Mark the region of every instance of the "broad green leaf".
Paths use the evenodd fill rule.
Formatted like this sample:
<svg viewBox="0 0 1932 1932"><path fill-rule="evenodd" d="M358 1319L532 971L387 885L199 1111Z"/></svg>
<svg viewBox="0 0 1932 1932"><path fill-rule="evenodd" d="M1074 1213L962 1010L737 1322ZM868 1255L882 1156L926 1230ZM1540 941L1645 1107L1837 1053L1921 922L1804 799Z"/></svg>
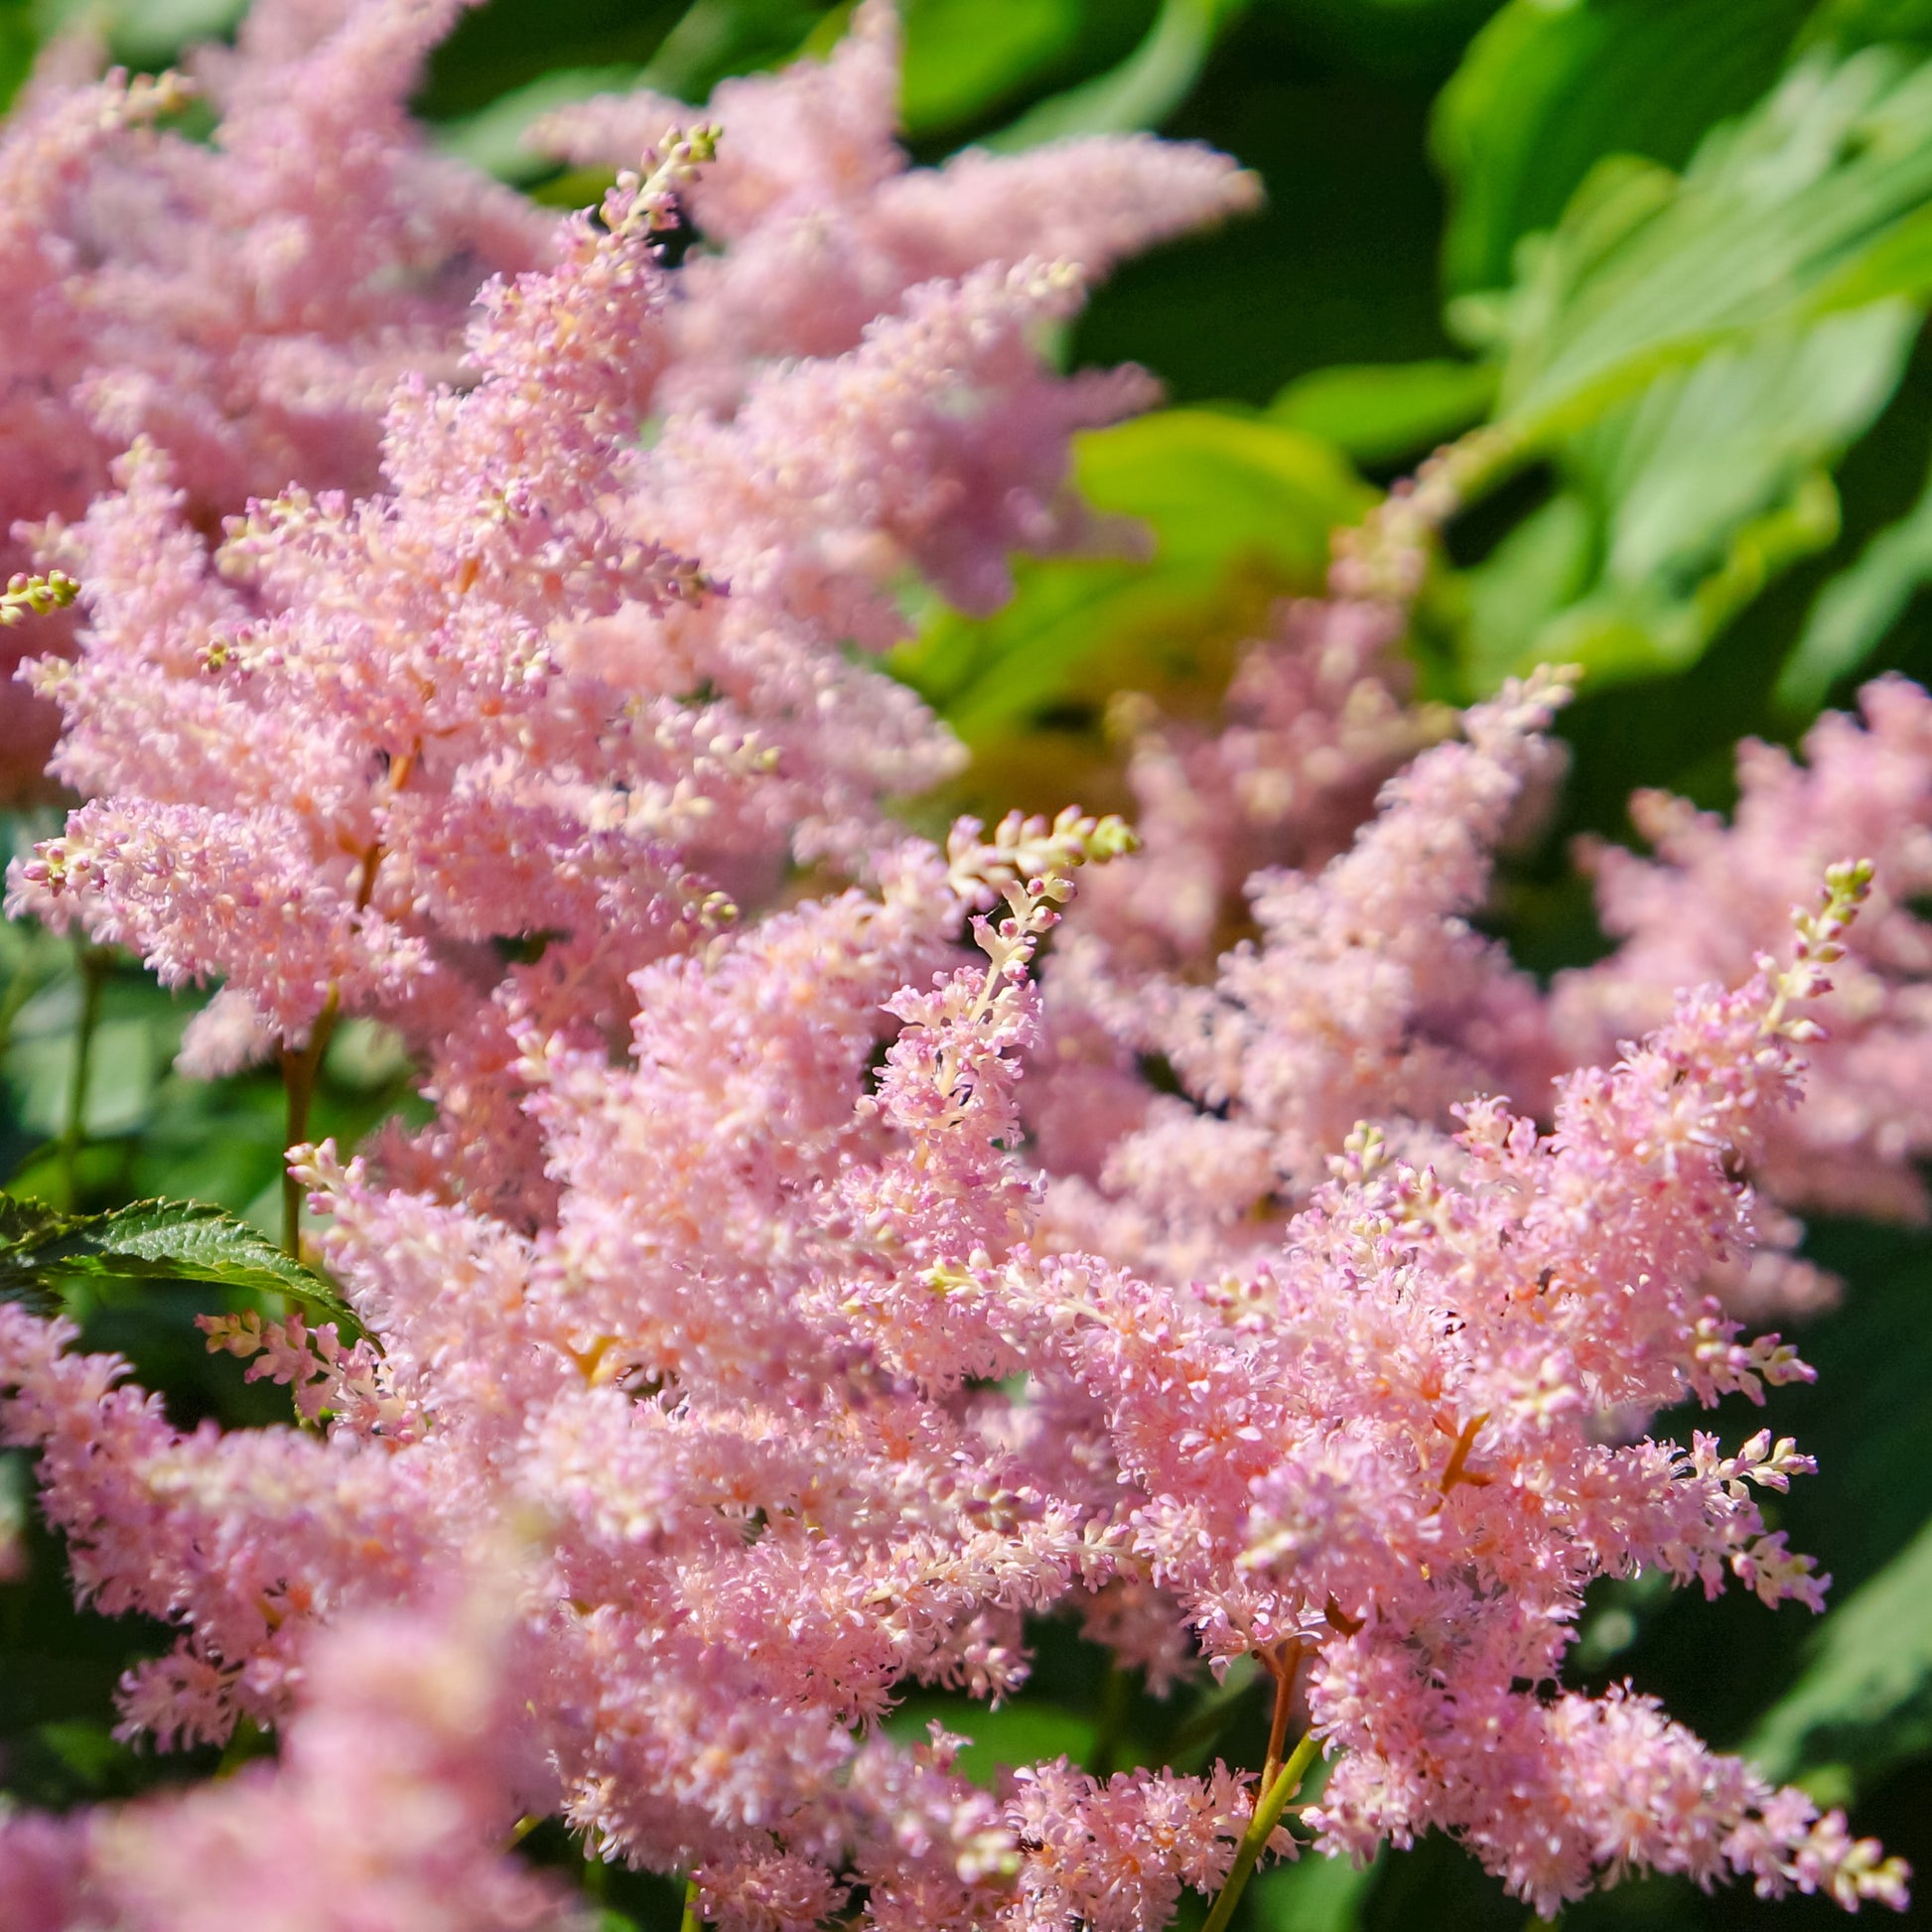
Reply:
<svg viewBox="0 0 1932 1932"><path fill-rule="evenodd" d="M1854 562L1822 586L1776 687L1777 702L1789 712L1806 715L1823 705L1832 682L1857 670L1877 648L1922 586L1932 581L1932 477L1906 516L1876 533Z"/></svg>
<svg viewBox="0 0 1932 1932"><path fill-rule="evenodd" d="M1836 1782L1868 1785L1892 1765L1932 1748L1932 1526L1928 1526L1892 1563L1830 1612L1820 1629L1807 1667L1788 1693L1766 1714L1744 1745L1745 1753L1771 1776L1788 1779L1801 1773L1838 1770Z"/></svg>
<svg viewBox="0 0 1932 1932"><path fill-rule="evenodd" d="M320 1276L282 1251L255 1227L207 1203L150 1200L98 1215L70 1216L41 1203L0 1196L0 1295L38 1297L49 1278L192 1281L284 1296L339 1322L353 1322L353 1314Z"/></svg>
<svg viewBox="0 0 1932 1932"><path fill-rule="evenodd" d="M151 69L167 66L190 47L222 39L230 33L249 6L249 0L26 0L26 4L0 4L0 24L15 14L30 24L36 39L43 41L75 28L100 35L115 60Z"/></svg>
<svg viewBox="0 0 1932 1932"><path fill-rule="evenodd" d="M1523 251L1523 272L1512 294L1496 305L1459 305L1453 315L1474 332L1490 334L1502 357L1500 422L1538 449L1588 423L1670 367L1697 360L1716 347L1897 296L1919 297L1932 287L1932 62L1914 66L1887 50L1867 50L1834 67L1822 57L1803 62L1750 116L1708 137L1683 177L1627 157L1603 162L1577 193L1556 231Z"/></svg>
<svg viewBox="0 0 1932 1932"><path fill-rule="evenodd" d="M1357 519L1373 498L1331 447L1277 423L1206 410L1162 411L1076 440L1075 475L1082 494L1099 510L1137 519L1152 538L1152 557L1020 560L1014 601L985 621L943 609L895 659L895 669L928 696L968 743L981 747L1074 690L1101 702L1108 691L1149 679L1152 662L1166 651L1186 659L1189 643L1225 621L1253 621L1271 596L1319 585L1334 524Z"/></svg>
<svg viewBox="0 0 1932 1932"><path fill-rule="evenodd" d="M1355 462L1374 465L1420 454L1481 421L1495 395L1495 369L1483 364L1441 359L1409 363L1336 365L1309 373L1286 386L1268 407L1268 418L1334 444Z"/></svg>
<svg viewBox="0 0 1932 1932"><path fill-rule="evenodd" d="M246 9L247 0L121 0L106 11L110 43L118 59L144 65L159 65L172 61L185 47L217 39L230 32Z"/></svg>
<svg viewBox="0 0 1932 1932"><path fill-rule="evenodd" d="M1465 645L1462 653L1465 681L1471 690L1489 690L1519 665L1535 661L1539 639L1553 618L1585 596L1591 585L1600 538L1589 504L1578 489L1562 489L1511 529L1479 567L1466 571L1454 585Z"/></svg>
<svg viewBox="0 0 1932 1932"><path fill-rule="evenodd" d="M1472 42L1458 70L1437 100L1431 143L1452 189L1452 209L1445 244L1446 280L1454 292L1495 287L1507 281L1517 241L1556 222L1570 196L1599 159L1616 152L1681 167L1714 122L1749 107L1773 80L1811 0L1510 0Z"/></svg>
<svg viewBox="0 0 1932 1932"><path fill-rule="evenodd" d="M906 129L916 136L974 120L1034 83L1036 75L1063 57L1078 36L1082 12L1080 0L908 0L903 10L905 39L902 108Z"/></svg>
<svg viewBox="0 0 1932 1932"><path fill-rule="evenodd" d="M1657 675L1690 664L1775 575L1836 539L1840 518L1830 469L1875 418L1895 389L1920 319L1912 305L1893 301L1803 327L1769 330L1740 345L1717 350L1692 366L1665 370L1551 451L1563 487L1463 580L1464 667L1471 688L1483 691L1534 661L1576 661L1598 678Z"/></svg>
<svg viewBox="0 0 1932 1932"><path fill-rule="evenodd" d="M1261 419L1204 408L1159 411L1078 439L1074 476L1081 493L1098 509L1143 519L1152 527L1162 563L1216 564L1243 546L1266 546L1295 568L1320 570L1325 564L1329 528L1366 510L1373 496L1331 447L1304 433Z"/></svg>
<svg viewBox="0 0 1932 1932"><path fill-rule="evenodd" d="M1112 69L1042 101L986 142L991 148L1012 151L1077 135L1129 131L1159 127L1191 92L1219 37L1246 9L1250 0L1165 0L1149 34L1128 58Z"/></svg>

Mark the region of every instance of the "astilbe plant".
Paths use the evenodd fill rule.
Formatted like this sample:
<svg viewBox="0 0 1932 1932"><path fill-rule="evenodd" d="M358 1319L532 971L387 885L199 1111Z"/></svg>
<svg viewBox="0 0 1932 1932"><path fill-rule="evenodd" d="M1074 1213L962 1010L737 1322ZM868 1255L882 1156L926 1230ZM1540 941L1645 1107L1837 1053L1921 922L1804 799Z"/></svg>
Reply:
<svg viewBox="0 0 1932 1932"><path fill-rule="evenodd" d="M325 1219L316 1244L362 1327L211 1315L207 1341L292 1389L297 1427L185 1431L63 1318L0 1306L0 1428L39 1456L41 1504L87 1598L172 1622L181 1641L122 1684L124 1730L166 1746L276 1728L282 1759L217 1787L119 1811L0 1820L0 1924L539 1925L570 1908L503 1851L517 1821L561 1812L596 1856L685 1877L694 1913L730 1928L1032 1926L1157 1932L1185 1886L1218 1893L1219 1932L1257 1860L1454 1834L1539 1912L1638 1868L1903 1904L1903 1867L1624 1688L1590 1699L1559 1682L1585 1588L1637 1570L1818 1605L1824 1585L1751 1500L1810 1466L1792 1443L1632 1435L1628 1419L1808 1374L1776 1336L1749 1337L1709 1291L1752 1251L1751 1166L1780 1134L1869 869L1845 864L1786 943L1665 1007L1643 1044L1564 1076L1539 1123L1476 1093L1550 1049L1534 990L1466 926L1493 844L1549 759L1558 678L1510 688L1405 768L1351 839L1376 780L1444 727L1371 688L1390 628L1376 583L1290 626L1331 640L1300 706L1250 672L1251 739L1295 747L1313 801L1302 820L1248 786L1242 864L1319 866L1262 877L1255 942L1189 979L1216 921L1163 931L1110 887L1039 955L1079 881L1134 878L1133 836L1113 818L959 825L942 851L887 809L955 757L938 724L855 652L896 638L907 571L981 606L1003 594L1006 552L1097 534L1066 491L1066 436L1144 396L1138 376L1059 377L1038 350L1091 266L1249 196L1226 163L1139 142L902 175L890 143L890 15L870 6L839 60L720 94L724 136L635 102L579 114L570 143L647 138L598 213L564 223L546 267L488 287L467 341L468 386L405 380L388 403L380 493L291 487L236 518L209 559L162 436L138 442L86 515L37 532L41 562L82 582L80 655L35 671L68 721L56 770L92 800L13 875L13 906L136 950L169 982L223 982L186 1048L202 1072L280 1053L299 1143L309 1082L339 1015L386 1022L416 1053L435 1119L361 1155L299 1146L293 1174ZM1059 1759L972 1785L943 1729L907 1748L878 1724L911 1683L1001 1698L1028 1676L1027 1617L1065 1608L1151 1684L1255 1656L1277 1686L1264 1764L1092 1776ZM1163 1051L1199 1105L1144 1103L1100 1146L1100 1103L1140 1072L1121 1053ZM867 312L808 338L817 275L863 291ZM716 250L665 265L690 213ZM1330 1761L1318 1800L1287 1812L1318 1755ZM1059 1123L1029 1139L1035 1087Z"/></svg>

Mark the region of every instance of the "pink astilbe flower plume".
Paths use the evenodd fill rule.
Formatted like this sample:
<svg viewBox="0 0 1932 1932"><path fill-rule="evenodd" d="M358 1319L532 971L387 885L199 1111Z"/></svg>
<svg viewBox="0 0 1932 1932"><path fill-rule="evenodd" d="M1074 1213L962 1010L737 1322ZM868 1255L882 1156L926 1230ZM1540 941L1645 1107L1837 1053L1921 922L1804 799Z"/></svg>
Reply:
<svg viewBox="0 0 1932 1932"><path fill-rule="evenodd" d="M372 1611L348 1620L317 1645L301 1707L285 1731L278 1765L248 1764L228 1781L146 1803L56 1818L22 1813L0 1819L0 1923L10 1932L54 1932L78 1924L138 1927L144 1932L211 1932L275 1926L279 1932L371 1932L402 1925L459 1932L573 1932L587 1923L565 1888L508 1859L501 1848L521 1804L542 1801L543 1767L528 1754L525 1683L500 1611L478 1599L403 1611Z"/></svg>
<svg viewBox="0 0 1932 1932"><path fill-rule="evenodd" d="M970 150L937 169L910 169L898 143L899 32L893 0L863 0L848 35L826 63L800 62L780 73L725 80L702 114L725 131L720 163L684 199L706 246L686 264L672 321L680 355L665 387L670 401L732 408L759 362L791 355L833 356L854 345L873 318L893 313L917 285L1032 258L1066 261L1094 279L1150 245L1258 206L1259 183L1212 150L1140 136L1092 136L1003 157ZM694 110L644 92L599 98L558 110L530 131L533 145L579 165L620 166Z"/></svg>
<svg viewBox="0 0 1932 1932"><path fill-rule="evenodd" d="M1813 1049L1806 1107L1779 1118L1761 1153L1756 1176L1768 1193L1795 1208L1921 1220L1929 1205L1919 1168L1932 1146L1932 930L1923 917L1922 897L1932 887L1932 697L1899 676L1865 686L1857 717L1828 713L1806 735L1803 764L1777 748L1749 742L1738 753L1739 801L1730 824L1661 793L1639 793L1631 802L1632 819L1658 855L1647 861L1615 846L1589 847L1601 919L1621 945L1599 965L1562 975L1553 991L1551 1028L1565 1056L1580 1061L1656 1023L1673 985L1738 973L1779 924L1829 852L1867 850L1875 862L1873 897L1850 940L1821 1014L1830 1035Z"/></svg>
<svg viewBox="0 0 1932 1932"><path fill-rule="evenodd" d="M1338 1852L1447 1828L1541 1910L1638 1865L1900 1902L1904 1873L1795 1793L1778 1793L1632 1696L1549 1698L1587 1583L1638 1569L1817 1604L1823 1582L1765 1526L1750 1495L1810 1466L1789 1442L1602 1445L1591 1418L1809 1374L1774 1337L1748 1340L1700 1286L1715 1262L1748 1246L1750 1198L1730 1175L1792 1094L1807 1019L1867 875L1847 868L1789 967L1700 995L1614 1068L1571 1077L1548 1136L1494 1102L1469 1110L1454 1179L1392 1162L1367 1134L1276 1250L1215 1281L1166 1286L1101 1256L1039 1252L1035 1184L1018 1150L1017 1092L1038 1034L1031 966L1081 862L1123 850L1123 829L1073 816L898 849L875 888L807 903L636 972L631 1057L618 1066L526 1008L512 1024L559 1206L537 1234L315 1156L308 1174L333 1215L328 1257L380 1353L298 1327L210 1322L210 1345L255 1358L325 1430L179 1434L108 1359L66 1353L67 1327L0 1310L0 1374L9 1439L42 1449L44 1508L68 1536L82 1588L183 1625L181 1648L126 1684L127 1723L161 1735L219 1736L238 1715L282 1722L324 1625L422 1590L508 1525L541 1532L517 1585L536 1737L566 1814L606 1855L696 1876L700 1909L725 1924L794 1924L863 1884L873 1925L1159 1925L1181 1884L1218 1884L1252 1823L1252 1787L1226 1773L1097 1781L1043 1765L993 1797L962 1782L943 1739L910 1752L864 1728L909 1681L998 1696L1026 1677L1024 1615L1132 1584L1215 1659L1257 1650L1306 1683L1315 1731L1337 1760L1311 1827Z"/></svg>
<svg viewBox="0 0 1932 1932"><path fill-rule="evenodd" d="M168 447L196 517L207 522L299 477L312 486L366 488L373 483L383 403L403 371L457 372L464 315L484 276L541 260L549 223L514 196L433 154L405 111L425 56L463 9L464 0L345 0L324 7L263 0L243 23L236 47L199 56L196 75L218 119L211 144L155 129L188 95L183 79L73 78L85 50L57 46L0 137L0 278L8 292L0 358L0 574L25 558L11 536L17 520L77 515L107 483L109 461L139 435ZM9 684L0 720L5 786L32 789L55 734L53 715Z"/></svg>
<svg viewBox="0 0 1932 1932"><path fill-rule="evenodd" d="M1425 752L1383 787L1379 810L1319 872L1260 871L1246 882L1256 933L1223 953L1205 984L1140 942L1150 930L1125 894L1103 890L1096 919L1075 918L1044 982L1051 1045L1038 1091L1028 1097L1054 1179L1046 1217L1055 1244L1105 1248L1174 1274L1224 1265L1279 1238L1256 1221L1309 1198L1357 1121L1380 1122L1415 1152L1447 1152L1451 1109L1508 1067L1519 1090L1535 1083L1517 1070L1527 1061L1546 1078L1540 999L1533 983L1467 921L1486 897L1495 845L1553 756L1544 729L1567 694L1564 680L1544 675L1466 714L1459 739ZM1181 1094L1156 1094L1142 1072L1151 1054L1172 1070Z"/></svg>
<svg viewBox="0 0 1932 1932"><path fill-rule="evenodd" d="M1039 359L1037 332L1080 300L1071 269L1023 263L913 290L847 354L761 374L731 421L673 412L645 450L634 435L676 353L657 242L714 142L702 129L616 187L601 215L564 224L557 267L485 289L466 352L481 378L467 393L405 382L389 406L385 494L360 501L295 487L234 522L211 570L160 452L140 444L80 524L47 527L41 550L86 578L90 619L79 661L38 673L69 721L54 769L95 799L15 875L14 905L140 951L169 983L222 977L227 993L188 1040L187 1065L218 1071L253 1050L315 1051L340 1011L389 1020L427 1056L445 1122L428 1153L454 1178L545 1213L549 1197L522 1130L492 940L545 934L544 957L512 972L521 1008L566 1014L586 1043L624 1022L628 973L770 894L791 859L863 868L882 831L882 801L946 769L954 748L912 696L837 647L846 638L879 648L903 634L894 588L908 567L983 605L1005 593L1007 550L1069 541L1085 528L1065 489L1067 436L1145 400L1143 377L1054 377Z"/></svg>
<svg viewBox="0 0 1932 1932"><path fill-rule="evenodd" d="M1625 1404L1649 1409L1810 1374L1774 1336L1748 1341L1701 1287L1710 1268L1748 1243L1748 1201L1725 1163L1752 1155L1793 1088L1799 1046L1819 1031L1793 1007L1820 994L1869 870L1843 868L1824 910L1803 921L1797 963L1760 972L1735 992L1687 995L1667 1025L1612 1068L1569 1077L1549 1136L1492 1101L1469 1110L1457 1180L1389 1161L1375 1135L1361 1134L1278 1254L1216 1284L1154 1287L1098 1256L980 1258L944 1278L950 1294L1037 1373L1054 1360L1100 1408L1123 1478L1139 1494L1126 1524L1155 1582L1178 1597L1210 1655L1304 1655L1312 1723L1338 1760L1311 1823L1324 1846L1355 1854L1445 1828L1546 1915L1608 1868L1746 1874L1767 1894L1797 1886L1902 1902L1902 1877L1795 1793L1776 1793L1734 1759L1717 1758L1643 1700L1540 1696L1556 1677L1585 1586L1595 1577L1656 1568L1715 1592L1731 1573L1765 1599L1821 1603L1822 1581L1761 1522L1748 1485L1781 1488L1809 1459L1762 1434L1725 1458L1711 1438L1602 1447L1590 1419ZM1669 1804L1633 1808L1623 1794L1650 1778L1673 1788Z"/></svg>

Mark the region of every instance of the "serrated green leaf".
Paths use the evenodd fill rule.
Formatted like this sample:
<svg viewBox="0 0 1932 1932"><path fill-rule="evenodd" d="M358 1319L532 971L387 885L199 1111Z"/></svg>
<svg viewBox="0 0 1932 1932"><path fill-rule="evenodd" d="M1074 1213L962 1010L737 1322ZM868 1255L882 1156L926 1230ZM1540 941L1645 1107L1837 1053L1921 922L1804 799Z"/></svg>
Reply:
<svg viewBox="0 0 1932 1932"><path fill-rule="evenodd" d="M1921 587L1932 581L1932 476L1908 514L1873 535L1856 560L1822 586L1809 612L1803 629L1779 677L1775 695L1779 704L1792 714L1807 715L1822 706L1833 683L1857 670L1878 647Z"/></svg>
<svg viewBox="0 0 1932 1932"><path fill-rule="evenodd" d="M1928 1526L1891 1564L1829 1613L1818 1633L1809 1664L1791 1690L1764 1716L1743 1746L1746 1754L1772 1777L1792 1778L1814 1767L1844 1767L1855 1783L1868 1785L1893 1764L1932 1748L1932 1526Z"/></svg>
<svg viewBox="0 0 1932 1932"><path fill-rule="evenodd" d="M72 1216L39 1202L0 1197L0 1296L40 1299L52 1279L192 1281L285 1296L339 1323L353 1323L353 1313L322 1277L274 1245L259 1229L217 1207L197 1201L142 1200L104 1214Z"/></svg>
<svg viewBox="0 0 1932 1932"><path fill-rule="evenodd" d="M1480 363L1438 359L1407 363L1338 365L1313 371L1287 385L1268 406L1267 418L1333 444L1357 463L1382 464L1422 453L1481 421L1494 398L1497 378L1494 368Z"/></svg>
<svg viewBox="0 0 1932 1932"><path fill-rule="evenodd" d="M32 1253L36 1243L61 1237L72 1219L46 1203L0 1194L0 1301L24 1305L39 1313L52 1313L60 1307L60 1298L40 1275L27 1266L15 1264L15 1256Z"/></svg>

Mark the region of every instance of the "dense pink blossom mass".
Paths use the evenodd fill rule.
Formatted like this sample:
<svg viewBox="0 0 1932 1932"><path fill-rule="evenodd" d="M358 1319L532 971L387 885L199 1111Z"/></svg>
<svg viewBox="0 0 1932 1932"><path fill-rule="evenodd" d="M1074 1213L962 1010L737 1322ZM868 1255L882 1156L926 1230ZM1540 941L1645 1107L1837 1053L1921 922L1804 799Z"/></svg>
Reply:
<svg viewBox="0 0 1932 1932"><path fill-rule="evenodd" d="M1932 870L1932 709L1897 682L1816 732L1805 767L1753 751L1734 829L1652 800L1658 858L1597 857L1613 956L1545 993L1473 926L1495 856L1556 782L1561 674L1514 683L1459 718L1410 704L1393 652L1401 613L1361 559L1250 650L1218 733L1147 722L1132 759L1146 846L1116 818L960 822L942 848L893 813L960 762L945 727L873 660L903 634L909 578L983 611L1009 593L1009 556L1106 539L1068 485L1068 439L1151 399L1138 370L1061 374L1051 336L1117 258L1251 204L1254 185L1220 156L1134 137L913 170L895 141L896 17L870 0L830 61L727 84L701 115L643 96L575 108L541 132L558 153L621 170L600 208L547 228L423 157L395 102L453 6L280 0L221 67L227 145L203 151L131 128L160 98L44 77L6 152L42 198L0 211L42 280L18 338L113 468L26 483L36 564L81 585L76 648L29 671L65 719L53 773L87 802L12 873L10 908L135 951L168 984L219 985L183 1049L202 1076L280 1054L296 1094L344 1016L393 1028L418 1063L430 1124L296 1155L326 1262L362 1328L210 1314L207 1341L291 1390L290 1427L185 1430L66 1319L0 1306L0 1431L39 1455L41 1504L93 1603L172 1624L178 1644L122 1683L125 1733L170 1748L272 1727L280 1759L170 1800L0 1823L0 1928L566 1924L568 1898L509 1851L518 1822L561 1813L594 1855L688 1879L696 1913L732 1931L1161 1930L1184 1886L1211 1893L1265 1853L1355 1858L1444 1830L1540 1913L1637 1869L1903 1906L1907 1873L1843 1819L1704 1743L1628 1685L1592 1699L1561 1684L1586 1587L1637 1572L1820 1607L1827 1582L1758 1511L1811 1462L1770 1433L1665 1435L1662 1413L1811 1374L1755 1314L1820 1290L1788 1252L1808 1202L1921 1213L1928 934L1906 906ZM1061 1758L970 1782L951 1734L901 1744L879 1723L915 1684L997 1700L1027 1682L1030 1617L1064 1610L1153 1688L1258 1657L1311 1741L1260 1768L1089 1774ZM111 369L49 348L89 274L63 250L75 203L184 195L169 259L114 270L176 300L130 296ZM290 285L208 343L180 314L201 255L273 254L282 234ZM1287 1823L1280 1806L1314 1749L1326 1782ZM385 291L382 304L303 310L323 286ZM497 273L457 328L450 278ZM298 159L298 140L328 147L347 187Z"/></svg>
<svg viewBox="0 0 1932 1932"><path fill-rule="evenodd" d="M95 78L98 53L84 31L53 47L0 137L0 279L8 305L0 351L0 575L23 560L10 534L18 520L77 514L107 483L109 462L139 434L164 442L195 514L210 522L298 476L317 488L372 486L383 406L402 372L457 373L463 318L483 277L542 260L550 224L518 198L434 154L405 110L425 58L467 1L266 0L251 11L232 50L207 50L192 76ZM0 791L32 790L54 738L54 715L13 682L0 687ZM198 91L219 117L212 143L158 129L155 123Z"/></svg>

